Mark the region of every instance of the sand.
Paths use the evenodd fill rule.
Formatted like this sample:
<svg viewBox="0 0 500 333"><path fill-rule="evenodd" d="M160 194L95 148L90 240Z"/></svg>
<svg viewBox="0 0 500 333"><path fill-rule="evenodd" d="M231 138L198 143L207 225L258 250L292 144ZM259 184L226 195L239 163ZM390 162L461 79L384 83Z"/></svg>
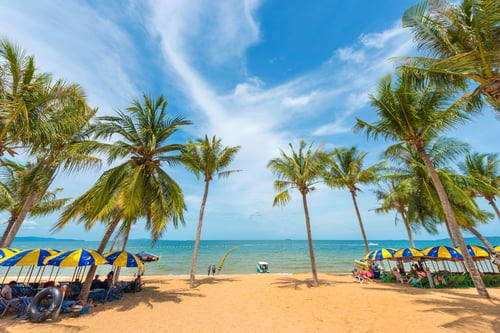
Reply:
<svg viewBox="0 0 500 333"><path fill-rule="evenodd" d="M350 276L319 274L321 287L311 287L311 273L287 275L269 274L257 275L221 275L213 277L198 276L196 288L190 290L187 277L173 276L157 276L145 277L146 286L143 291L135 294L127 294L120 300L96 306L89 314L74 318L62 314L58 322L47 321L40 324L29 323L25 320L12 320L10 315L0 320L0 332L142 332L223 332L420 332L500 332L500 288L489 288L491 300L480 298L474 289L420 289L412 286L377 282L360 284Z"/></svg>

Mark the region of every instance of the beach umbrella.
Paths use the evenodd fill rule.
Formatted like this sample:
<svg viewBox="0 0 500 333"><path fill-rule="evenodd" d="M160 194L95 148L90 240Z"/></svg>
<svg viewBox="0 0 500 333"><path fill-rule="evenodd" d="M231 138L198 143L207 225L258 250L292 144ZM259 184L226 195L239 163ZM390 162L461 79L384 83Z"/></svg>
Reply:
<svg viewBox="0 0 500 333"><path fill-rule="evenodd" d="M11 257L6 257L0 260L0 266L5 267L9 267L4 278L4 282L9 271L11 266L32 266L29 274L28 283L31 276L31 274L35 266L43 266L45 258L49 257L57 253L53 250L49 249L32 249L30 250L26 250L15 253ZM18 275L18 280L22 270L21 269Z"/></svg>
<svg viewBox="0 0 500 333"><path fill-rule="evenodd" d="M78 267L94 265L101 265L107 263L106 259L99 253L95 251L88 249L79 249L75 250L65 251L64 252L54 255L45 259L45 264L48 265L63 267Z"/></svg>
<svg viewBox="0 0 500 333"><path fill-rule="evenodd" d="M134 254L124 251L116 251L105 254L105 257L108 263L114 266L125 267L135 267L140 268L144 266L140 258L139 258Z"/></svg>
<svg viewBox="0 0 500 333"><path fill-rule="evenodd" d="M85 249L81 249L65 251L57 255L51 256L53 257L46 258L45 263L47 265L58 266L59 268L56 274L56 278L59 271L60 267L76 267L75 271L71 279L74 280L75 276L79 276L81 268L93 265L98 265L107 264L106 259L99 253L95 251L89 249ZM83 275L85 268L84 268L81 275Z"/></svg>
<svg viewBox="0 0 500 333"><path fill-rule="evenodd" d="M393 256L393 259L417 259L422 257L426 255L420 250L415 248L404 248L395 252Z"/></svg>
<svg viewBox="0 0 500 333"><path fill-rule="evenodd" d="M1 259L12 256L13 255L18 252L20 252L20 250L13 248L0 248L0 259Z"/></svg>
<svg viewBox="0 0 500 333"><path fill-rule="evenodd" d="M473 245L466 245L469 253L473 259L480 258L489 258L490 256L490 254L486 248L481 246Z"/></svg>
<svg viewBox="0 0 500 333"><path fill-rule="evenodd" d="M426 258L433 260L440 259L442 260L457 261L463 260L463 256L459 250L452 247L446 246L432 246L422 250Z"/></svg>
<svg viewBox="0 0 500 333"><path fill-rule="evenodd" d="M497 246L493 249L497 252L500 252L500 244L499 246Z"/></svg>
<svg viewBox="0 0 500 333"><path fill-rule="evenodd" d="M394 254L397 250L396 249L388 248L382 248L369 252L365 257L366 260L377 260L392 259Z"/></svg>

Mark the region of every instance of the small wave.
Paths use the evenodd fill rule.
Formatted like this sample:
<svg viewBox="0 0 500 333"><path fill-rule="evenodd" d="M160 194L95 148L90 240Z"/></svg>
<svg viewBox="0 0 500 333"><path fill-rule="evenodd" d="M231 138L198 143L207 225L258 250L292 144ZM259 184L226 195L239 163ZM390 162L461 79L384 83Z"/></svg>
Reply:
<svg viewBox="0 0 500 333"><path fill-rule="evenodd" d="M378 246L380 244L376 243L369 243L368 245L374 246Z"/></svg>

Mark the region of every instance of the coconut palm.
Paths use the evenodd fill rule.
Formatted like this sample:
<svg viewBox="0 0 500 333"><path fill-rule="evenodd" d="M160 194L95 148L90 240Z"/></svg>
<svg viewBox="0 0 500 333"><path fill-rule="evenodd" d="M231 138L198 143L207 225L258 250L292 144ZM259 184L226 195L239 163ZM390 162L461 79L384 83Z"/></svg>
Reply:
<svg viewBox="0 0 500 333"><path fill-rule="evenodd" d="M403 26L412 29L418 49L429 57L409 57L413 62L403 67L417 73L424 73L442 83L454 83L462 86L467 81L473 81L478 85L475 92L484 94L492 105L500 111L500 78L498 70L500 61L500 45L499 41L500 31L500 3L496 0L463 0L459 3L454 3L444 0L436 1L425 1L410 8L404 13L402 20Z"/></svg>
<svg viewBox="0 0 500 333"><path fill-rule="evenodd" d="M203 177L205 184L204 189L204 193L200 209L195 241L193 250L191 271L190 274L190 288L194 288L195 284L196 266L199 246L202 228L203 219L210 183L215 175L219 177L227 177L233 173L241 170L224 170L231 164L240 148L240 146L230 147L224 147L219 139L213 136L210 140L206 134L204 139L199 139L195 142L189 141L182 153L181 160L184 166L189 170L194 173L197 178Z"/></svg>
<svg viewBox="0 0 500 333"><path fill-rule="evenodd" d="M397 141L396 145L408 144L417 152L427 169L433 184L436 189L447 223L464 256L464 262L478 292L482 296L488 299L489 295L476 267L467 249L445 189L427 152L428 141L436 137L440 132L452 128L467 119L467 115L464 110L467 105L467 96L463 96L454 102L450 104L451 94L439 91L429 83L419 87L405 75L398 75L395 83L390 75L381 79L377 89L378 96L370 95L371 105L375 108L378 118L373 124L357 119L356 129L365 131L367 136L376 139L381 137L391 141Z"/></svg>
<svg viewBox="0 0 500 333"><path fill-rule="evenodd" d="M358 184L372 184L378 181L380 172L385 163L381 162L363 169L364 160L367 154L358 151L356 147L352 147L349 149L342 148L334 150L329 161L328 169L324 177L324 182L330 187L336 189L347 189L351 195L365 246L366 254L370 251L363 223L356 199L357 193L361 191Z"/></svg>
<svg viewBox="0 0 500 333"><path fill-rule="evenodd" d="M6 229L0 242L0 247L4 247L2 245L11 232L13 226L18 217L21 212L27 198L33 190L34 186L32 179L27 171L31 169L30 163L23 165L10 160L6 160L6 165L9 169L8 177L4 180L9 193L9 197L12 198L11 204L3 208L10 214ZM68 198L57 198L57 195L63 188L58 188L51 191L44 191L43 195L30 209L28 213L31 217L45 216L50 214L63 207L70 199Z"/></svg>
<svg viewBox="0 0 500 333"><path fill-rule="evenodd" d="M103 173L92 187L64 210L54 229L58 231L74 219L85 224L87 229L92 227L97 220L107 224L105 236L101 242L98 251L102 252L117 226L121 223L131 223L143 217L146 219L146 227L151 233L154 243L160 238L170 222L176 227L184 221L183 213L185 208L182 190L164 169L165 165L174 165L179 163L179 157L184 145L179 143L169 143L181 127L192 123L181 117L169 117L166 109L168 102L161 96L156 99L143 93L142 100L134 99L131 106L124 111L117 111L118 116L107 116L98 118L93 130L96 139L117 140L113 142L87 142L86 147L89 152L98 152L108 156L108 162L111 163L119 159L121 163ZM96 267L94 265L89 271L80 297L86 299Z"/></svg>
<svg viewBox="0 0 500 333"><path fill-rule="evenodd" d="M499 174L500 161L497 157L497 154L490 154L468 153L464 163L459 164L460 170L466 174L479 180L491 186L491 190L471 192L475 195L481 196L488 201L488 202L493 208L498 218L500 219L500 212L495 203L496 196L499 194L500 188L500 172Z"/></svg>
<svg viewBox="0 0 500 333"><path fill-rule="evenodd" d="M315 189L315 184L320 183L325 171L325 166L328 160L328 156L320 147L314 150L312 149L312 145L307 146L304 141L300 141L299 148L297 152L291 143L289 145L291 152L289 156L285 151L281 150L281 157L270 160L267 166L277 177L278 179L274 181L274 187L278 194L274 197L273 206L283 206L291 201L290 190L296 189L300 192L302 200L305 217L306 227L313 279L313 286L319 286L316 264L313 247L309 211L307 201L307 195Z"/></svg>

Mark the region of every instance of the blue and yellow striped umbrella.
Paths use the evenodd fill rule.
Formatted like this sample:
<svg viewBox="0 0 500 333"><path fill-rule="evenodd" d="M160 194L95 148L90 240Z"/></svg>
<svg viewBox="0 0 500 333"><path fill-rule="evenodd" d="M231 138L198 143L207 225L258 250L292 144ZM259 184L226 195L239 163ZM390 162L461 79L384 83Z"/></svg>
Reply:
<svg viewBox="0 0 500 333"><path fill-rule="evenodd" d="M13 248L0 248L0 259L6 258L11 256L18 252L20 252L20 250Z"/></svg>
<svg viewBox="0 0 500 333"><path fill-rule="evenodd" d="M105 255L105 257L109 264L114 266L125 267L136 267L140 268L144 266L141 260L134 254L124 251L116 251L114 252L110 252Z"/></svg>
<svg viewBox="0 0 500 333"><path fill-rule="evenodd" d="M499 246L497 246L493 249L497 252L500 252L500 244Z"/></svg>
<svg viewBox="0 0 500 333"><path fill-rule="evenodd" d="M53 250L49 249L32 249L30 250L26 250L18 252L11 256L0 260L0 266L43 266L46 258L58 253Z"/></svg>
<svg viewBox="0 0 500 333"><path fill-rule="evenodd" d="M101 265L107 263L106 259L99 253L95 251L88 249L80 249L74 250L66 251L48 258L47 257L44 264L48 265L63 267L77 267L95 265Z"/></svg>
<svg viewBox="0 0 500 333"><path fill-rule="evenodd" d="M420 250L415 248L404 248L399 250L394 253L393 258L398 259L409 259L420 258L426 255Z"/></svg>
<svg viewBox="0 0 500 333"><path fill-rule="evenodd" d="M377 260L392 259L394 254L397 250L396 249L388 248L382 248L369 252L365 257L366 260Z"/></svg>
<svg viewBox="0 0 500 333"><path fill-rule="evenodd" d="M488 258L490 257L490 253L488 251L485 247L474 245L467 245L467 248L470 255L474 258ZM455 249L459 250L458 248Z"/></svg>
<svg viewBox="0 0 500 333"><path fill-rule="evenodd" d="M463 256L459 250L452 247L446 246L432 246L422 250L426 257L430 259L437 259L453 261L458 261L463 260Z"/></svg>

